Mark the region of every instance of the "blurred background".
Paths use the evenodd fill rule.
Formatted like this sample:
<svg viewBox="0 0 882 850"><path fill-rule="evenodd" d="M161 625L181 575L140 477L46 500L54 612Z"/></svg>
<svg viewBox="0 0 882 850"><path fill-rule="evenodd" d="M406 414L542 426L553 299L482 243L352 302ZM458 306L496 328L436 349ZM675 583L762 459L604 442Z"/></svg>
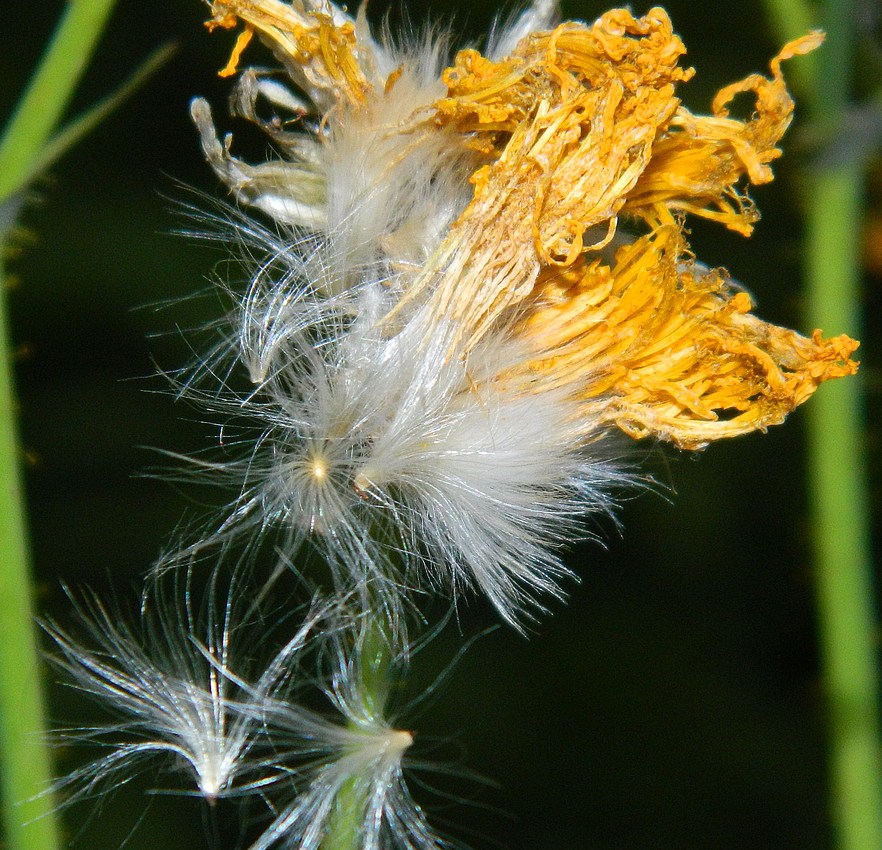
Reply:
<svg viewBox="0 0 882 850"><path fill-rule="evenodd" d="M420 717L403 721L466 769L497 783L430 775L416 789L440 829L480 850L700 850L821 849L830 847L824 767L824 709L818 669L805 494L803 412L798 410L782 428L716 445L696 455L642 443L631 450L659 482L656 491L627 500L620 511L621 529L608 522L597 529L604 544L575 547L568 559L581 578L567 605L555 604L527 641L502 627L475 643ZM221 313L206 280L224 253L174 234L183 225L174 204L192 199L184 185L221 197L188 118L188 100L199 93L213 102L221 128L229 83L216 78L233 45L230 33L205 31L206 8L196 0L160 4L121 0L75 103L76 112L115 87L160 43L175 41L177 54L154 78L35 187L13 271L19 283L11 296L34 558L43 610L64 621L68 604L60 584L128 595L184 518L201 517L224 497L142 476L163 460L151 447L184 453L215 442L217 433L169 396L155 373L189 363L193 329ZM799 172L807 159L796 118L773 184L752 191L764 217L751 241L701 222L692 223L694 250L703 263L726 266L753 293L762 318L808 331L801 314ZM169 780L147 776L102 805L79 804L64 813L75 848L232 848L245 845L250 829L224 804L209 813L192 798L149 793ZM711 4L675 0L666 4L698 75L680 94L691 109L705 112L716 89L753 71L765 71L779 46L757 1ZM60 13L61 1L6 5L0 69L0 117L11 109ZM863 361L873 493L878 512L880 415L878 365L882 239L868 238ZM430 686L466 636L495 622L485 605L475 602L415 661L412 694ZM441 21L474 40L506 6L480 0L406 3L411 21ZM54 722L88 722L89 708L63 687L51 692ZM564 3L565 16L592 20L606 6L587 0ZM370 16L400 18L400 5L372 0ZM61 770L75 766L78 754L59 750ZM882 171L870 202L882 209Z"/></svg>

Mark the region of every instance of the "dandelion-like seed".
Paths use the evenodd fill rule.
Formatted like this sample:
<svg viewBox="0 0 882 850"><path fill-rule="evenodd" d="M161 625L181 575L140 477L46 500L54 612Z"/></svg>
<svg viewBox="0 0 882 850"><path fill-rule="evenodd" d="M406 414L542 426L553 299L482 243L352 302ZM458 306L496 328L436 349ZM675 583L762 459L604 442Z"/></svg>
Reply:
<svg viewBox="0 0 882 850"><path fill-rule="evenodd" d="M234 584L223 601L213 582L201 610L195 608L188 588L163 576L156 579L143 598L139 625L128 624L123 616L89 595L76 607L82 639L77 639L52 623L45 628L61 653L54 662L67 672L74 686L100 702L116 716L116 721L100 727L66 732L64 736L100 745L111 751L65 778L60 786L73 788L72 801L124 783L147 762L157 762L167 770L181 770L191 775L201 795L208 800L255 791L277 778L261 758L254 758L254 747L261 732L266 700L284 677L289 675L321 615L316 607L274 660L250 685L242 678L232 654L245 626L236 620L233 596L240 591Z"/></svg>
<svg viewBox="0 0 882 850"><path fill-rule="evenodd" d="M78 641L54 625L46 626L61 654L55 662L68 673L74 685L112 710L118 720L100 728L71 730L65 737L105 746L110 752L68 775L57 787L72 790L70 803L123 784L151 763L190 775L205 801L257 793L270 802L275 817L250 850L264 850L277 843L300 850L317 850L340 822L364 850L398 847L424 850L441 846L404 782L404 758L414 741L412 732L396 728L389 723L390 692L407 665L410 649L398 649L376 622L337 599L314 604L295 632L253 679L245 674L245 657L255 649L255 639L233 602L233 596L249 593L246 585L231 587L221 608L215 586L207 593L203 620L193 608L189 588L168 580L169 573L156 579L143 604L139 627L132 627L92 597L76 609L89 640ZM315 708L319 695L326 702L326 713Z"/></svg>
<svg viewBox="0 0 882 850"><path fill-rule="evenodd" d="M275 844L300 850L318 850L332 840L365 850L382 850L393 847L408 850L434 850L444 846L406 787L404 760L415 739L410 731L395 728L389 721L392 687L402 680L410 649L396 648L385 631L373 618L358 614L341 605L327 624L317 683L331 708L331 714L321 714L303 707L296 699L306 683L287 679L288 690L268 705L265 720L268 735L275 744L279 767L287 769L299 793L280 807L278 815L250 850L265 850Z"/></svg>
<svg viewBox="0 0 882 850"><path fill-rule="evenodd" d="M615 489L632 482L609 445L613 434L661 439L687 450L778 423L825 380L854 372L854 340L803 336L756 319L748 294L730 285L725 272L694 263L685 238L684 216L696 214L748 235L758 216L742 185L767 183L793 108L780 68L783 61L819 46L818 32L789 43L771 63L771 77L753 75L718 92L710 116L693 115L674 93L694 72L679 65L684 48L660 7L641 17L613 9L592 25L555 22L554 3L538 1L494 36L485 54L466 48L445 69L445 39L431 36L407 45L371 33L363 8L355 18L333 4L308 0L214 0L209 28L243 27L223 76L233 76L255 34L274 52L283 74L248 68L238 76L233 111L263 127L282 156L254 166L232 156L230 135L221 143L204 99L191 105L207 159L240 204L258 209L273 225L234 229L256 261L244 307L232 317L240 358L256 386L244 403L264 429L258 450L247 460L246 486L223 531L280 526L292 545L311 538L331 562L339 585L383 586L394 608L403 587L434 582L481 589L508 621L517 625L543 594L561 595L559 546L579 535L583 516L611 511ZM756 114L746 122L729 116L727 105L739 92L754 96Z"/></svg>

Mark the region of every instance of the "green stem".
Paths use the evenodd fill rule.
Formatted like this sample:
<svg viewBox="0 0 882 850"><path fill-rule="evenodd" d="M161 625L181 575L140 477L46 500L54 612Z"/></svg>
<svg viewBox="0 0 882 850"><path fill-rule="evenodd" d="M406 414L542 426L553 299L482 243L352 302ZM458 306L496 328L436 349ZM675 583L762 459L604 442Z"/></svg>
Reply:
<svg viewBox="0 0 882 850"><path fill-rule="evenodd" d="M355 650L358 654L360 682L359 694L362 698L366 715L380 717L384 715L391 685L390 665L391 657L386 631L382 624L372 623L366 627ZM368 788L354 775L341 788L337 795L325 835L320 850L361 850L363 841Z"/></svg>
<svg viewBox="0 0 882 850"><path fill-rule="evenodd" d="M351 778L341 788L334 803L334 808L329 819L327 831L321 845L321 850L362 850L365 812L367 804L364 791L360 786L356 778Z"/></svg>
<svg viewBox="0 0 882 850"><path fill-rule="evenodd" d="M830 713L830 763L832 808L840 850L882 850L882 762L880 758L879 695L866 460L863 443L863 417L860 380L842 380L824 389L811 407L808 422L811 491L821 643ZM859 335L860 239L862 215L863 177L859 163L849 163L811 173L807 227L807 282L811 325ZM855 2L826 0L823 10L828 40L818 59L814 118L822 136L835 134L848 107L852 76L853 23L858 14Z"/></svg>
<svg viewBox="0 0 882 850"><path fill-rule="evenodd" d="M846 378L823 387L808 407L808 465L820 639L829 714L831 809L839 850L882 850L882 761L880 757L879 694L866 460L863 443L862 380ZM860 335L860 263L859 244L862 216L863 176L859 162L814 169L808 176L805 197L809 199L806 224L806 268L810 326ZM831 138L837 131L847 109L853 76L853 25L858 13L853 0L824 0L823 21L828 40L816 57L804 89L820 137ZM779 21L785 39L797 34L786 29L795 18L802 27L811 13L801 0L767 0L772 19Z"/></svg>
<svg viewBox="0 0 882 850"><path fill-rule="evenodd" d="M851 379L834 382L817 395L809 415L809 465L821 644L829 706L832 808L841 850L882 850L882 761L880 755L879 704L868 499L862 425L861 380ZM812 324L857 334L858 264L862 178L857 168L849 167L813 175L808 223L808 278Z"/></svg>
<svg viewBox="0 0 882 850"><path fill-rule="evenodd" d="M3 821L9 850L52 850L59 845L52 795L45 793L51 781L50 760L46 745L39 659L32 615L30 574L16 423L16 412L5 292L0 291L0 754ZM0 290L2 286L2 271L0 267Z"/></svg>
<svg viewBox="0 0 882 850"><path fill-rule="evenodd" d="M30 572L17 431L12 357L3 270L8 235L14 224L22 192L67 107L115 0L71 0L41 61L0 140L0 768L0 788L3 824L8 850L55 850L60 843L52 796L46 792L52 780L51 761L47 747L38 648L33 621Z"/></svg>
<svg viewBox="0 0 882 850"><path fill-rule="evenodd" d="M116 0L69 0L65 12L41 61L5 130L0 146L0 202L22 189L24 180L32 173L32 167L57 127L114 5Z"/></svg>

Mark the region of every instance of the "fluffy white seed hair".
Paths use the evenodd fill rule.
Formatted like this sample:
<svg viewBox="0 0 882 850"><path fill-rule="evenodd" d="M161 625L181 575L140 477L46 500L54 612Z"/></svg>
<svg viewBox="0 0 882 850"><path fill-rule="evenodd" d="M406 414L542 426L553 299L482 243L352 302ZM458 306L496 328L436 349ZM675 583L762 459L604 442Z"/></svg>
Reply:
<svg viewBox="0 0 882 850"><path fill-rule="evenodd" d="M102 746L109 752L57 782L54 790L68 792L67 804L117 788L151 767L186 774L209 804L221 797L257 794L270 805L272 821L250 850L265 850L275 844L300 850L318 850L343 799L350 801L346 814L364 850L427 850L443 846L406 788L403 758L413 743L412 732L395 728L389 721L389 689L401 676L411 653L345 598L316 599L287 641L256 673L253 669L267 626L262 620L244 621L253 611L251 587L235 579L221 594L216 570L198 609L189 582L168 571L155 579L143 597L139 625L129 626L119 612L106 607L92 594L74 604L81 640L51 623L44 626L60 652L51 660L68 675L69 683L98 701L117 718L104 726L66 731L63 739Z"/></svg>
<svg viewBox="0 0 882 850"><path fill-rule="evenodd" d="M361 49L370 52L379 80L399 69L392 95L375 97L340 121L302 122L311 132L288 132L282 119L262 123L287 156L255 167L235 159L217 137L207 102L195 100L192 110L209 162L242 202L266 213L275 223L263 226L242 210L227 214L221 237L239 244L250 281L230 317L231 331L222 344L183 381L180 390L221 415L225 440L247 421L258 428L240 460L218 465L239 482L240 494L214 540L280 528L286 550L310 540L329 561L339 589L361 588L364 599L400 613L403 591L430 585L481 590L508 622L518 627L541 606L541 596L561 596L560 580L569 574L559 558L559 547L583 535L581 519L613 508L612 490L630 480L599 442L578 437L576 404L559 392L540 392L501 377L530 356L506 336L507 325L493 328L467 354L459 350L456 324L403 295L471 199L476 156L447 141L446 130L414 137L406 131L407 119L444 95L439 73L445 63L446 38L431 34L404 45L369 35L363 15L356 21ZM311 109L254 72L244 72L239 89L239 113L258 121L255 101L262 97L278 108ZM502 55L532 29L552 24L555 4L539 0L492 35L491 51ZM203 379L231 375L231 359L244 366L254 388L243 395L205 387ZM319 112L328 105L304 83Z"/></svg>
<svg viewBox="0 0 882 850"><path fill-rule="evenodd" d="M128 782L141 771L157 764L167 772L181 771L193 778L200 794L210 802L220 797L254 792L278 779L278 773L258 750L267 750L260 740L267 700L297 666L297 661L318 621L325 615L316 605L273 660L249 685L232 672L238 668L233 646L246 642L239 633L243 627L236 619L234 598L243 591L234 580L225 596L217 592L215 572L201 607L194 606L188 583L169 573L154 581L142 600L140 622L131 626L118 610L106 607L96 596L88 594L74 601L78 638L51 622L44 626L60 653L49 659L68 675L68 682L103 705L116 719L100 727L65 730L62 738L105 747L109 752L59 781L56 788L70 793L70 803Z"/></svg>
<svg viewBox="0 0 882 850"><path fill-rule="evenodd" d="M390 686L401 680L412 649L402 647L370 617L340 605L327 621L315 685L324 693L330 711L320 713L304 707L296 700L305 682L288 678L263 718L276 750L279 768L287 771L297 792L288 801L272 799L278 815L249 850L267 850L274 845L299 850L319 850L330 831L343 829L364 850L437 850L448 845L432 831L420 806L413 799L405 782L405 759L414 741L413 734L390 723Z"/></svg>

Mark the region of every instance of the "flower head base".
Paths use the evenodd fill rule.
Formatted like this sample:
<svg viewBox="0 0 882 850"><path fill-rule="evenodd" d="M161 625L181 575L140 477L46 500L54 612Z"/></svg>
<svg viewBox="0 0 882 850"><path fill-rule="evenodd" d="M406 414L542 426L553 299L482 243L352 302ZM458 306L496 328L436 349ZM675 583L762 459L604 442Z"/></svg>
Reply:
<svg viewBox="0 0 882 850"><path fill-rule="evenodd" d="M289 768L299 795L279 807L278 816L250 850L264 850L276 844L300 850L318 850L326 845L329 835L345 836L352 846L370 850L435 850L445 845L430 828L422 810L412 798L405 782L405 760L414 742L413 733L390 725L390 693L394 684L401 682L411 651L396 645L371 615L360 615L341 605L327 634L318 679L333 713L317 714L288 699L279 699L266 715L267 728L276 745L279 763Z"/></svg>
<svg viewBox="0 0 882 850"><path fill-rule="evenodd" d="M208 161L241 202L266 212L282 230L279 236L252 225L242 238L270 254L255 270L245 308L233 317L242 358L266 404L255 411L266 426L265 441L284 463L249 460L250 479L236 522L259 504L297 536L318 536L342 575L411 584L412 571L396 574L390 561L412 559L458 584L479 586L510 622L541 592L555 593L563 570L552 548L570 536L578 515L610 507L609 486L627 480L605 460L600 442L613 431L665 440L687 449L778 423L825 380L854 373L854 340L806 338L753 317L749 296L693 260L684 236L684 215L699 215L747 235L758 217L742 183L766 183L793 110L780 63L820 45L817 32L787 44L771 64L771 77L753 75L720 91L710 116L695 116L679 104L675 89L694 73L678 64L685 50L662 8L637 18L625 10L610 11L592 25L553 22L553 5L538 1L501 33L486 55L465 49L443 70L438 40L403 48L372 37L363 12L355 19L331 4L302 0L215 0L209 27L245 26L224 75L232 75L254 33L271 48L305 101L259 70L242 72L235 111L262 125L284 156L257 166L238 161L217 137L206 102L194 101L193 112ZM745 122L729 116L726 105L740 92L755 97L755 115ZM393 531L387 544L364 543L384 521ZM256 105L266 99L281 114L262 121ZM638 236L617 233L623 220Z"/></svg>

